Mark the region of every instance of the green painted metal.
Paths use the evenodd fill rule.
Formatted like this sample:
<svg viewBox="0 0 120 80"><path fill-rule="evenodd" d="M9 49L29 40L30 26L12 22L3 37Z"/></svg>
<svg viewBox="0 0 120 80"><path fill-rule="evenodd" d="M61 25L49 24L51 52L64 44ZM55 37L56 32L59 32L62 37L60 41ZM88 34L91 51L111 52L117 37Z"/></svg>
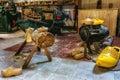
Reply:
<svg viewBox="0 0 120 80"><path fill-rule="evenodd" d="M9 33L14 32L18 30L18 27L14 25L13 26L13 21L16 22L17 18L17 14L14 9L10 9L10 10L5 9L1 4L0 7L0 33Z"/></svg>
<svg viewBox="0 0 120 80"><path fill-rule="evenodd" d="M53 15L53 20L48 20L42 19L42 20L38 22L27 20L21 20L17 21L17 26L19 26L25 33L25 29L29 28L30 27L35 29L43 26L48 27L50 32L54 34L59 33L57 34L61 34L61 29L63 28L69 30L69 29L73 29L75 27L65 27L64 24L63 19L64 21L64 16L63 16L61 11L51 10L45 10L42 12L47 13L52 13ZM60 13L59 16L60 14L60 19L56 19L56 16L59 12ZM44 15L40 15L43 17L44 19Z"/></svg>

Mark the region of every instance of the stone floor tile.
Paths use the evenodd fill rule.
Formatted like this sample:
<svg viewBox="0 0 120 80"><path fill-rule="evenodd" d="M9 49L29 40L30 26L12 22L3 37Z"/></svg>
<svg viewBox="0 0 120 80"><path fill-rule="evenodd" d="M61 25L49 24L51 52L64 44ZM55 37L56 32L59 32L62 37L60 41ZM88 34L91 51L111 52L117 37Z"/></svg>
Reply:
<svg viewBox="0 0 120 80"><path fill-rule="evenodd" d="M62 63L55 73L68 76L70 77L74 74L75 70L77 67L76 65L66 64Z"/></svg>
<svg viewBox="0 0 120 80"><path fill-rule="evenodd" d="M95 67L95 63L91 62L87 61L89 62L85 61L80 61L78 64L78 68L80 68L88 70L93 71L94 67Z"/></svg>
<svg viewBox="0 0 120 80"><path fill-rule="evenodd" d="M46 64L42 67L41 71L42 69L48 71L49 71L54 73L58 68L61 64L51 63L47 64Z"/></svg>
<svg viewBox="0 0 120 80"><path fill-rule="evenodd" d="M81 80L93 80L94 75L93 72L90 71L82 68L77 67L75 70L75 73L72 78L74 79L75 78Z"/></svg>
<svg viewBox="0 0 120 80"><path fill-rule="evenodd" d="M67 75L54 74L50 76L48 80L70 80L70 77L65 76Z"/></svg>
<svg viewBox="0 0 120 80"><path fill-rule="evenodd" d="M24 80L24 79L13 77L9 78L0 78L0 80Z"/></svg>
<svg viewBox="0 0 120 80"><path fill-rule="evenodd" d="M120 71L115 71L114 74L114 79L116 80L120 80Z"/></svg>
<svg viewBox="0 0 120 80"><path fill-rule="evenodd" d="M39 71L39 70L48 70L52 72L56 71L57 67L59 67L60 63L61 63L61 59L60 58L57 58L53 57L51 62L46 62L46 56L39 56L39 58L40 60L39 61L37 60L36 61L33 59L33 61L31 61L31 63L28 68L31 69L31 67L30 66L32 66L33 65L34 66L35 65L35 67L32 67ZM37 59L37 58L36 58Z"/></svg>
<svg viewBox="0 0 120 80"><path fill-rule="evenodd" d="M32 77L37 74L37 70L30 70L28 71L25 72L24 70L23 73L21 76L18 77L24 78L22 79L28 80Z"/></svg>
<svg viewBox="0 0 120 80"><path fill-rule="evenodd" d="M94 75L94 80L116 80L118 79L114 79L114 73L109 72L105 72L105 73ZM120 79L119 78L119 80L120 80Z"/></svg>
<svg viewBox="0 0 120 80"><path fill-rule="evenodd" d="M53 57L52 56L53 60L50 62L40 63L35 66L30 68L30 66L34 63L39 62L43 62L47 60L46 56L34 55L33 59L32 59L30 64L27 69L24 69L21 75L7 78L3 78L1 74L0 75L0 80L120 80L120 76L119 78L120 72L118 71L109 71L105 69L96 67L95 64L96 63L81 61L72 60L68 59L64 59ZM0 62L0 70L1 70L8 67L8 66L12 64L13 63L9 63L13 61L12 60L7 62L4 58L3 61ZM0 55L1 57L2 55L2 54Z"/></svg>
<svg viewBox="0 0 120 80"><path fill-rule="evenodd" d="M32 78L28 80L48 80L49 76L53 75L51 74L54 74L49 71L45 70L40 70L42 71L37 72L37 74L33 74L33 76L31 77Z"/></svg>
<svg viewBox="0 0 120 80"><path fill-rule="evenodd" d="M71 65L75 66L76 64L76 66L80 64L78 64L80 61L69 59L61 59L63 64L67 64L73 66Z"/></svg>
<svg viewBox="0 0 120 80"><path fill-rule="evenodd" d="M48 60L46 56L34 55L31 60L30 63L31 64L41 62L48 61Z"/></svg>
<svg viewBox="0 0 120 80"><path fill-rule="evenodd" d="M16 44L20 43L24 41L24 38L22 37L18 37L20 38L12 38L8 39L0 40L0 50L4 49L8 47L10 47Z"/></svg>

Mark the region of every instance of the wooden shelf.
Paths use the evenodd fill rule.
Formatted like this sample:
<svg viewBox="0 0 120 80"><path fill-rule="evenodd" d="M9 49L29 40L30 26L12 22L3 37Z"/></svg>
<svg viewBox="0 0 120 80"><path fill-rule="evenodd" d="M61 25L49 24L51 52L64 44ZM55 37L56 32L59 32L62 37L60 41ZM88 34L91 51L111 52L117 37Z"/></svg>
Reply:
<svg viewBox="0 0 120 80"><path fill-rule="evenodd" d="M38 0L40 1L35 1L27 2L23 1L25 2L14 2L16 6L35 6L39 5L46 6L44 5L49 6L50 5L51 6L55 6L68 5L73 5L74 4L75 6L75 2L70 2L70 0L64 0L66 1L62 0Z"/></svg>

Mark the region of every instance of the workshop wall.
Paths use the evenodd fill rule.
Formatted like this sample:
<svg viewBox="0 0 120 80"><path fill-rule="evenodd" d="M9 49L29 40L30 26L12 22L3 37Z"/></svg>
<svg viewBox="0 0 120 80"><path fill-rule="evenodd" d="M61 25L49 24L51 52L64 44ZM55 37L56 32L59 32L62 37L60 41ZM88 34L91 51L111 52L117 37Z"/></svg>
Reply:
<svg viewBox="0 0 120 80"><path fill-rule="evenodd" d="M78 26L79 28L82 24L82 20L86 19L87 18L99 18L104 20L104 24L103 25L109 28L110 34L110 35L115 36L116 34L116 25L117 21L118 9L91 9L87 10L88 9L84 10L78 10Z"/></svg>
<svg viewBox="0 0 120 80"><path fill-rule="evenodd" d="M95 9L97 6L97 1L99 0L91 0L93 1L89 0L82 0L81 3L81 8L84 9ZM109 8L109 4L110 6L112 3L112 7L115 8L119 8L120 10L120 0L101 0L102 2L102 8Z"/></svg>

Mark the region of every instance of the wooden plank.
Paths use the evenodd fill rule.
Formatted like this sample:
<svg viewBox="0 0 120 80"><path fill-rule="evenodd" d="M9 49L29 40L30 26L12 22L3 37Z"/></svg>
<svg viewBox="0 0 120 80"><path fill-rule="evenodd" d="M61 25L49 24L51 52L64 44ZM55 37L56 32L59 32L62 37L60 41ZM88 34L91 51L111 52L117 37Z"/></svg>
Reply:
<svg viewBox="0 0 120 80"><path fill-rule="evenodd" d="M81 6L84 10L85 9L89 8L89 0L82 0Z"/></svg>
<svg viewBox="0 0 120 80"><path fill-rule="evenodd" d="M116 27L117 21L118 9L91 9L87 10L78 10L78 26L79 28L82 24L82 20L86 19L87 18L99 18L104 20L104 24L103 25L109 28L110 34L110 35L115 36L116 34Z"/></svg>
<svg viewBox="0 0 120 80"><path fill-rule="evenodd" d="M97 0L91 0L93 1L89 0L82 0L81 5L82 8L85 9L89 9L87 8L91 9L95 9L97 4Z"/></svg>
<svg viewBox="0 0 120 80"><path fill-rule="evenodd" d="M82 0L81 5L82 8L85 9L96 9L97 1L99 0L91 0L93 1L89 0ZM102 8L104 9L108 9L109 8L109 4L113 3L111 4L113 4L113 8L119 8L120 10L120 0L102 0Z"/></svg>
<svg viewBox="0 0 120 80"><path fill-rule="evenodd" d="M108 4L107 5L107 0L102 0L102 8L107 8Z"/></svg>
<svg viewBox="0 0 120 80"><path fill-rule="evenodd" d="M97 0L91 0L93 1L90 0L89 3L90 3L89 6L90 4L89 8L92 9L96 9L97 5Z"/></svg>

